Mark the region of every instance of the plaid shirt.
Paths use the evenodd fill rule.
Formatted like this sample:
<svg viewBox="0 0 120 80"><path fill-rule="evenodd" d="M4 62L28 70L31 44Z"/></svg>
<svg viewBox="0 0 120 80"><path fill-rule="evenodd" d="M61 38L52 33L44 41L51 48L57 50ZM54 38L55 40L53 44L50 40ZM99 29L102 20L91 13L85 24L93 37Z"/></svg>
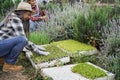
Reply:
<svg viewBox="0 0 120 80"><path fill-rule="evenodd" d="M6 26L2 26L0 29L0 41L6 39L11 38L17 36L25 36L25 33L23 27L22 20L19 18L18 18L16 14L12 13L13 14L9 15L14 17L8 17L8 22L7 20ZM41 52L40 50L36 45L29 41L28 40L26 37L27 43L25 47L29 50L33 51L38 54L41 54L42 50Z"/></svg>

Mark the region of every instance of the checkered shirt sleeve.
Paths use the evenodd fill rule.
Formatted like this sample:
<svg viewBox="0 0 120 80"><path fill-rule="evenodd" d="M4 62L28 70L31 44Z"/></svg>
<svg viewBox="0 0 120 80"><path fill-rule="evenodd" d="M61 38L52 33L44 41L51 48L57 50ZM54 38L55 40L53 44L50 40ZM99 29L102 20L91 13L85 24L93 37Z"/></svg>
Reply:
<svg viewBox="0 0 120 80"><path fill-rule="evenodd" d="M18 36L23 36L27 37L25 35L24 28L23 30L23 25L21 19L16 16L17 17L13 17L8 20L7 25L8 26L6 26L1 29L0 30L0 35L3 35L1 36L0 37L1 41L2 40L13 37ZM31 42L26 38L26 40L27 40L26 46L25 46L27 49L32 51L38 54L41 54L41 52L39 48L33 43ZM11 14L14 15L16 14ZM9 36L9 34L10 34L10 35ZM11 36L11 34L12 34L12 35Z"/></svg>

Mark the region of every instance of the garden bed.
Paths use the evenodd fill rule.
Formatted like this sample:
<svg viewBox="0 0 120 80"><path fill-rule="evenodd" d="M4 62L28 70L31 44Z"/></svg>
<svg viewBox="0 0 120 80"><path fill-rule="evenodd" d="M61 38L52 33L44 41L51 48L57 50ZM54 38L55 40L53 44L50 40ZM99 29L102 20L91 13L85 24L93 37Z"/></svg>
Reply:
<svg viewBox="0 0 120 80"><path fill-rule="evenodd" d="M48 68L42 69L42 74L44 77L48 76L46 77L50 77L54 80L114 80L114 77L115 75L97 66L89 62L85 63L86 65L87 66L83 68L89 68L87 67L91 68L93 72L88 71L90 70L87 71L87 69L84 69L82 70L83 74L92 73L86 76L86 77L80 74L72 72L73 69L71 69L77 65L82 68L84 67L81 67L85 65L79 66L78 64L74 64L58 67ZM95 76L100 75L97 77ZM89 77L92 76L92 78ZM92 65L92 68L91 67ZM79 72L79 69L78 70Z"/></svg>
<svg viewBox="0 0 120 80"><path fill-rule="evenodd" d="M87 55L91 55L97 53L97 52L96 48L92 47L92 46L81 43L77 41L71 40L63 40L65 41L60 41L51 43L43 46L44 48L45 46L46 51L51 53L49 54L51 55L46 56L42 56L31 52L26 52L26 54L28 58L31 62L34 67L37 68L37 66L40 68L46 67L50 67L52 66L64 64L70 62L70 57L76 56Z"/></svg>

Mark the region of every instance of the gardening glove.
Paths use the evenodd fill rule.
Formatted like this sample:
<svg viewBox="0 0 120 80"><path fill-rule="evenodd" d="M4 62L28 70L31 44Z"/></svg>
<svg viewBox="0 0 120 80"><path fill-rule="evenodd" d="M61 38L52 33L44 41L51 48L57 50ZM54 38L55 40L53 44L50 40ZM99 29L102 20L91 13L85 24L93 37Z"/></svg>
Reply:
<svg viewBox="0 0 120 80"><path fill-rule="evenodd" d="M41 46L38 46L37 44L38 49L42 51L45 51L45 48Z"/></svg>
<svg viewBox="0 0 120 80"><path fill-rule="evenodd" d="M38 48L33 51L37 53L37 54L46 56L50 54L49 52L40 51Z"/></svg>
<svg viewBox="0 0 120 80"><path fill-rule="evenodd" d="M42 55L46 56L50 54L49 52L41 52L41 56Z"/></svg>

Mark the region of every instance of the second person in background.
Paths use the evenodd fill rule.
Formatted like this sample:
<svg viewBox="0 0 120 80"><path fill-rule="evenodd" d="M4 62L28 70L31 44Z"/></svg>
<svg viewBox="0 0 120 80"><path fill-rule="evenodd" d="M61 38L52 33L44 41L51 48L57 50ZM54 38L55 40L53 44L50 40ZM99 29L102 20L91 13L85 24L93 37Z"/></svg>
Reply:
<svg viewBox="0 0 120 80"><path fill-rule="evenodd" d="M28 3L31 4L34 14L30 17L30 32L35 31L37 27L37 24L40 24L41 21L46 21L48 18L46 14L46 10L40 10L38 5L36 1L37 0L27 0Z"/></svg>

